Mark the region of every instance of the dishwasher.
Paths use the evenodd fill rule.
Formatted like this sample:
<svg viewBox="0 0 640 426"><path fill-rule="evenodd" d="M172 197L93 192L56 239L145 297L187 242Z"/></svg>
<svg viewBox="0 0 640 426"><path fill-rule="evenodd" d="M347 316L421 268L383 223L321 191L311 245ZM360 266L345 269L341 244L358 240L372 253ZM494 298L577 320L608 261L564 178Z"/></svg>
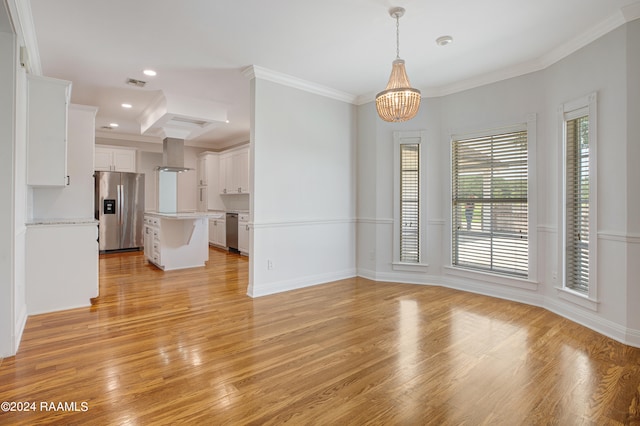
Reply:
<svg viewBox="0 0 640 426"><path fill-rule="evenodd" d="M239 253L238 246L238 213L226 213L226 244L229 250L233 252Z"/></svg>

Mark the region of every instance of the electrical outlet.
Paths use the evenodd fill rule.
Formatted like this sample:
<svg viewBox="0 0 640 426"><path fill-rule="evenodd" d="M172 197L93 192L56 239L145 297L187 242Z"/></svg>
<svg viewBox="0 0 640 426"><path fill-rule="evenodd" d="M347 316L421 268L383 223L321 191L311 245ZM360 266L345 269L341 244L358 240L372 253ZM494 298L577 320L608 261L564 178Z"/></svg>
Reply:
<svg viewBox="0 0 640 426"><path fill-rule="evenodd" d="M555 271L553 271L551 275L552 275L552 281L555 285L556 284L558 279L557 272Z"/></svg>
<svg viewBox="0 0 640 426"><path fill-rule="evenodd" d="M273 264L272 260L268 259L267 262L267 268L268 270L272 270L273 268Z"/></svg>

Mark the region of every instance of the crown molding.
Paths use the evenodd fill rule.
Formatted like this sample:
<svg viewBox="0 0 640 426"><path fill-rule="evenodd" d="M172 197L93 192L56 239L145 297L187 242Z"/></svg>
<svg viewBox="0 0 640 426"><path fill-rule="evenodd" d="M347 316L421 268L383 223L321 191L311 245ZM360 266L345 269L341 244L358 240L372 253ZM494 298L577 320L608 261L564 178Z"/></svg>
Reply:
<svg viewBox="0 0 640 426"><path fill-rule="evenodd" d="M128 141L138 142L153 143L162 143L162 137L158 136L138 135L131 134L125 133L116 133L104 131L96 130L95 133L95 138Z"/></svg>
<svg viewBox="0 0 640 426"><path fill-rule="evenodd" d="M607 18L567 42L560 45L548 53L542 56L539 60L542 68L546 68L563 59L571 54L593 42L606 34L623 25L628 22L621 9Z"/></svg>
<svg viewBox="0 0 640 426"><path fill-rule="evenodd" d="M435 97L444 96L490 84L539 71L543 70L563 59L608 33L628 22L622 11L618 11L599 23L593 26L587 31L558 46L551 51L536 59L498 70L434 89L429 92ZM637 13L640 14L640 6L635 9L629 8L627 15L630 17Z"/></svg>
<svg viewBox="0 0 640 426"><path fill-rule="evenodd" d="M640 1L633 4L628 5L621 8L621 13L625 21L626 22L630 22L639 18L640 18Z"/></svg>
<svg viewBox="0 0 640 426"><path fill-rule="evenodd" d="M258 78L301 90L329 98L348 103L354 104L358 98L354 95L311 82L289 75L285 74L255 65L252 65L242 70L242 75L250 79Z"/></svg>
<svg viewBox="0 0 640 426"><path fill-rule="evenodd" d="M456 93L539 71L545 69L626 23L633 21L640 18L640 1L624 7L572 39L558 46L549 52L536 59L505 68L500 69L464 80L436 87L420 88L423 98L448 96ZM356 100L356 105L366 104L375 100L375 94L360 95Z"/></svg>
<svg viewBox="0 0 640 426"><path fill-rule="evenodd" d="M30 5L30 1L26 0L7 0L7 4L10 17L16 33L21 42L26 48L29 60L29 70L31 74L42 75L42 69L39 52L35 28Z"/></svg>

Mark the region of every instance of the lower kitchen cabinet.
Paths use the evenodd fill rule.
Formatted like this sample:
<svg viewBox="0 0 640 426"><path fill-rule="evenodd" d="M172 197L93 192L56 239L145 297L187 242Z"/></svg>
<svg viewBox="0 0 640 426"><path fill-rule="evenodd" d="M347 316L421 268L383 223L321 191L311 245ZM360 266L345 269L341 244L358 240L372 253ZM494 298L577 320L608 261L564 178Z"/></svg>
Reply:
<svg viewBox="0 0 640 426"><path fill-rule="evenodd" d="M92 219L80 222L58 222L36 223L27 225L26 244L26 289L27 311L29 315L51 312L68 309L91 306L91 299L99 295L98 263L99 253L97 224Z"/></svg>
<svg viewBox="0 0 640 426"><path fill-rule="evenodd" d="M161 265L160 252L160 219L156 217L144 216L144 255L148 261L157 265Z"/></svg>
<svg viewBox="0 0 640 426"><path fill-rule="evenodd" d="M242 213L238 215L238 249L241 254L248 255L249 253L249 226L248 222L249 220L249 215L246 213Z"/></svg>
<svg viewBox="0 0 640 426"><path fill-rule="evenodd" d="M226 248L226 223L225 219L209 219L209 244L212 245L224 248Z"/></svg>

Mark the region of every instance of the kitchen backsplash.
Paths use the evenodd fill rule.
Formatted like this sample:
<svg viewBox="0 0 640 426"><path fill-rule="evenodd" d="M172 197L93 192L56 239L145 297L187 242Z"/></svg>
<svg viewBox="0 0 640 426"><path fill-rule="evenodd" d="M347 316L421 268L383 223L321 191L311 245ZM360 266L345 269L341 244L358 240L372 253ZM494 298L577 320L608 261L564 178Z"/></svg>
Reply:
<svg viewBox="0 0 640 426"><path fill-rule="evenodd" d="M227 211L240 211L249 210L249 194L244 194L240 195L234 195L222 196L223 202Z"/></svg>

